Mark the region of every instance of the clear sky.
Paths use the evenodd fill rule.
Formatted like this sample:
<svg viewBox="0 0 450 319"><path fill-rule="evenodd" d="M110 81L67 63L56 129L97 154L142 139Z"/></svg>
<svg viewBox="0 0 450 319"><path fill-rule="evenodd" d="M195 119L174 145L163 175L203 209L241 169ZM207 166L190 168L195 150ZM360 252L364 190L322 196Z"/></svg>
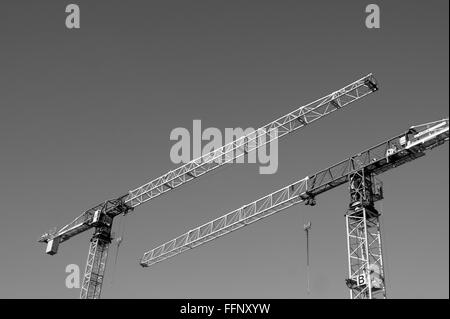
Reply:
<svg viewBox="0 0 450 319"><path fill-rule="evenodd" d="M176 167L170 160L170 131L177 127L191 128L193 119L201 119L203 127L258 127L373 71L381 90L279 142L279 171L273 175L259 175L257 164L240 164L208 174L197 181L142 205L126 218L125 236L115 265L115 245L111 250L102 298L306 298L306 245L303 223L311 220L311 298L348 298L345 218L349 197L345 186L321 195L315 207L299 205L208 244L146 269L137 264L144 252L206 222L406 130L410 126L449 117L449 44L448 1L376 1L381 9L381 28L369 30L364 26L366 1L73 1L81 7L81 29L67 30L64 23L68 1L2 1L0 12L0 279L0 298L78 298L79 290L65 288L65 265L77 264L84 270L91 231L63 243L57 256L47 256L37 238L54 226L63 226L84 211L107 199L118 196ZM447 143L420 159L379 176L384 183L383 226L388 298L449 298L449 155Z"/></svg>

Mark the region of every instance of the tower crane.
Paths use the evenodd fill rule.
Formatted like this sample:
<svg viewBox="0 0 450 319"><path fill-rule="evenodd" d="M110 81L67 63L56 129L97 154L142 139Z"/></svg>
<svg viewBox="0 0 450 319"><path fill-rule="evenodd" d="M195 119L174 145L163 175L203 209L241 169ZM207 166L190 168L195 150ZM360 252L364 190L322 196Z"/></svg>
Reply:
<svg viewBox="0 0 450 319"><path fill-rule="evenodd" d="M193 160L123 195L113 199L107 200L85 211L70 223L58 229L44 234L40 237L39 241L47 244L46 253L52 255L56 254L60 244L85 231L95 228L91 241L80 293L80 299L96 299L100 297L105 271L109 247L112 238L111 233L114 218L119 215L126 215L137 207L159 196L191 181L244 155L272 141L306 126L378 90L378 84L371 73L348 85L306 105L300 107L253 132L239 138L211 152Z"/></svg>
<svg viewBox="0 0 450 319"><path fill-rule="evenodd" d="M348 276L346 283L350 291L350 299L359 299L386 298L386 291L381 238L380 215L374 203L383 199L382 183L377 179L378 175L409 162L422 157L430 150L445 143L449 138L449 118L412 127L403 133L347 158L340 162L295 182L194 229L145 253L139 262L143 267L147 267L227 234L297 204L302 203L312 206L316 204L316 196L347 183L350 191L350 203L345 217L346 221L348 270ZM310 224L304 227L309 229Z"/></svg>

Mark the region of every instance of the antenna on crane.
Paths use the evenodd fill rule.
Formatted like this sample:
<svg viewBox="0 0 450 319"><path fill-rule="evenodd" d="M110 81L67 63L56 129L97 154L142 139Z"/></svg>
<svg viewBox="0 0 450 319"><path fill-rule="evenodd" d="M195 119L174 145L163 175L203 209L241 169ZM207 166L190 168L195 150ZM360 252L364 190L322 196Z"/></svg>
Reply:
<svg viewBox="0 0 450 319"><path fill-rule="evenodd" d="M310 221L306 224L304 224L304 228L306 235L306 242L307 260L307 294L310 295L310 283L309 264L309 232L311 228L311 223Z"/></svg>

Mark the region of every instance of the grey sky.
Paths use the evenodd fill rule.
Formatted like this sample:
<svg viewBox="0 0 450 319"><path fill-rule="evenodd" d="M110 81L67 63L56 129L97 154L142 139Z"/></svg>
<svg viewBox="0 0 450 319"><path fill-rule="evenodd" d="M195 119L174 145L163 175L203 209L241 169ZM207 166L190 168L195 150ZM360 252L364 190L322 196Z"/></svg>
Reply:
<svg viewBox="0 0 450 319"><path fill-rule="evenodd" d="M414 125L448 117L449 56L448 1L377 1L381 9L381 30L368 30L364 25L365 1L75 1L81 8L81 30L65 29L65 1L2 1L0 13L0 177L1 218L0 223L0 298L78 298L79 291L64 286L66 264L78 264L84 270L91 232L82 234L61 245L58 255L45 256L44 246L36 241L43 232L73 220L79 213L107 199L119 196L175 167L169 158L171 129L178 127L192 128L192 119L201 119L203 127L258 127L373 71L380 83L380 91L280 141L278 173L273 175L258 175L258 164L240 164L215 172L140 207L127 217L125 237L114 272L114 248L112 248L102 298L306 298L306 245L303 223L311 220L311 289L313 298L349 298L344 282L347 269L344 214L349 201L345 186L320 196L316 207L296 206L228 236L151 267L142 269L137 262L144 252L191 229L396 134ZM431 151L429 155L381 176L385 190L383 225L389 298L449 298L448 144Z"/></svg>

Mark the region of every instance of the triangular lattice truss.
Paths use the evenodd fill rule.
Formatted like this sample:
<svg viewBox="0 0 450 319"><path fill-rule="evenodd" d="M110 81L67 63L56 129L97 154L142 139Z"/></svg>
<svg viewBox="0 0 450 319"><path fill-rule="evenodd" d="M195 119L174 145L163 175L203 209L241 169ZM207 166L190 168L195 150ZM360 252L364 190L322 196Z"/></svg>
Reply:
<svg viewBox="0 0 450 319"><path fill-rule="evenodd" d="M385 275L383 265L380 224L380 214L376 209L374 203L382 198L382 187L380 183L375 180L374 176L362 169L358 171L350 176L350 191L351 201L349 209L346 215L347 241L348 253L348 274L347 285L350 290L350 295L351 299L365 299L386 298L385 279Z"/></svg>

